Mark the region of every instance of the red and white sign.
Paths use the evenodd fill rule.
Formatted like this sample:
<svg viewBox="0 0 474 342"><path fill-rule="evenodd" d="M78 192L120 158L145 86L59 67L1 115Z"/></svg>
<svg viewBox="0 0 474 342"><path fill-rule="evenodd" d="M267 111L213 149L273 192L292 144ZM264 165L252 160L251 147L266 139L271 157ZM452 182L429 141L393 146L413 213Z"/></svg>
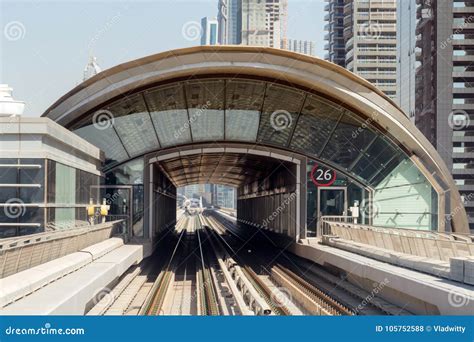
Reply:
<svg viewBox="0 0 474 342"><path fill-rule="evenodd" d="M331 186L336 180L336 171L325 167L323 167L317 164L315 164L312 169L310 176L313 183L317 186Z"/></svg>

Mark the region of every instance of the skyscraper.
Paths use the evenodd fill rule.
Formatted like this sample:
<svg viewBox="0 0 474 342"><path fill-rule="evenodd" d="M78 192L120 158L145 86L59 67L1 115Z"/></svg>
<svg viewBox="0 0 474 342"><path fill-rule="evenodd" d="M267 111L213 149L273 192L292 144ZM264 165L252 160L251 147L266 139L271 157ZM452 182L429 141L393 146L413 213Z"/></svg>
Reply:
<svg viewBox="0 0 474 342"><path fill-rule="evenodd" d="M464 199L471 230L474 228L474 126L471 122L471 117L474 113L474 86L472 82L474 78L474 41L474 3L470 1L462 1L445 0L441 1L425 0L420 2L417 10L416 45L421 50L417 54L417 59L420 63L416 73L416 103L415 122L417 126L435 147L445 162L452 170L453 176Z"/></svg>
<svg viewBox="0 0 474 342"><path fill-rule="evenodd" d="M219 44L224 45L237 45L241 43L241 29L242 23L241 0L219 0L218 7L218 15L217 17L219 29Z"/></svg>
<svg viewBox="0 0 474 342"><path fill-rule="evenodd" d="M214 45L218 44L218 23L217 19L211 19L208 17L203 17L201 20L201 45Z"/></svg>
<svg viewBox="0 0 474 342"><path fill-rule="evenodd" d="M286 41L287 23L287 0L220 0L218 5L219 37L220 44L238 44L258 46L266 46L280 48L281 40Z"/></svg>
<svg viewBox="0 0 474 342"><path fill-rule="evenodd" d="M327 23L324 27L327 32L324 39L328 42L324 45L327 52L325 59L344 67L345 65L345 52L344 29L344 0L325 0L327 3L325 7L326 14L324 18Z"/></svg>
<svg viewBox="0 0 474 342"><path fill-rule="evenodd" d="M344 66L349 70L360 75L375 85L391 98L396 98L396 70L397 66L396 55L396 0L366 0L362 1L344 0L343 13L343 35L345 60L342 64L342 59L340 32L340 16L341 2L337 0L328 0L329 2L326 7L328 12L326 28L329 32L326 36L327 41L328 59Z"/></svg>
<svg viewBox="0 0 474 342"><path fill-rule="evenodd" d="M232 187L227 186L218 184L214 184L213 187L213 204L220 207L225 208L231 208L236 209L236 189Z"/></svg>
<svg viewBox="0 0 474 342"><path fill-rule="evenodd" d="M315 55L315 43L312 41L289 39L285 41L281 40L281 48L284 49L296 52L313 56Z"/></svg>
<svg viewBox="0 0 474 342"><path fill-rule="evenodd" d="M415 111L415 103L416 85L415 81L416 69L419 64L416 60L416 53L420 51L416 47L417 4L415 0L398 0L397 3L397 90L396 101L400 107L410 119L414 121Z"/></svg>

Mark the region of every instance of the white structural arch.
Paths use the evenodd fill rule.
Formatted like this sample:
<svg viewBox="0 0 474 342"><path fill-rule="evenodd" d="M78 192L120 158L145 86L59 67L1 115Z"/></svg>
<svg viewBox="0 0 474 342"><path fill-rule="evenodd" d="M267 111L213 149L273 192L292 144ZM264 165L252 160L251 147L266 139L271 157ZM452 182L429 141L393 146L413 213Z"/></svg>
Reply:
<svg viewBox="0 0 474 342"><path fill-rule="evenodd" d="M62 97L43 114L98 145L107 155L110 143L92 138L105 131L95 130L92 135L93 118L99 113L112 115L108 120L118 122L114 132L123 147L104 169L158 150L181 145L229 141L231 136L234 142L255 143L297 153L322 162L374 190L386 178L370 181L363 161L373 162L379 157L369 151L375 142L383 141L397 157L402 155L416 170L416 175L397 169L387 161L380 162L381 171L396 172L406 180L414 177L430 186L435 194L432 200L433 211L423 209L419 216L431 215L438 231L469 232L468 221L461 197L448 169L435 149L399 108L386 96L370 83L340 67L324 60L279 49L241 46L199 46L160 53L122 64L102 72L79 85ZM174 141L161 130L167 121L161 118L171 110L187 112L190 137ZM203 134L191 120L198 109L222 121L224 132L216 137ZM143 114L142 120L152 123L156 137L141 136L140 144L127 140L134 134L121 134L121 130L135 127L126 117L134 114L136 118ZM285 136L279 135L262 126L263 119L268 120L275 111L289 112L293 125ZM239 117L237 125L246 117L258 116L256 136L243 139L233 136L232 126L234 114ZM183 104L179 108L179 98L172 104L177 108L158 110L172 86L179 90L175 97L183 96ZM288 108L271 107L279 101L288 104ZM306 142L295 141L299 134L310 138ZM297 96L301 96L299 111L290 108L297 107ZM351 131L353 141L347 144L342 138L347 139ZM241 101L249 93L254 101ZM350 155L342 163L343 152ZM321 142L317 139L320 135L327 136ZM257 96L259 87L264 90ZM333 116L327 109L334 110ZM195 88L197 93L190 94ZM224 89L221 95L218 89ZM171 124L167 129L174 129Z"/></svg>

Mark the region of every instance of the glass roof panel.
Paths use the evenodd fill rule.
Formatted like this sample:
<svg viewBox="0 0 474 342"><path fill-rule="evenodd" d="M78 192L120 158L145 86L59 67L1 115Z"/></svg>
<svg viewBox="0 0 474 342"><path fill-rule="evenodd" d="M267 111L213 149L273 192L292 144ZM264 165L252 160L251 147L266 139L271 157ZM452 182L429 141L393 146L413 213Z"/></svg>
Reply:
<svg viewBox="0 0 474 342"><path fill-rule="evenodd" d="M76 130L73 132L99 148L105 153L105 163L111 166L128 159L129 157L120 140L115 130L111 121L102 122L100 126L89 125Z"/></svg>
<svg viewBox="0 0 474 342"><path fill-rule="evenodd" d="M224 102L225 84L224 80L208 79L204 80L186 81L185 88L186 100L189 108L213 109L220 110L224 108Z"/></svg>
<svg viewBox="0 0 474 342"><path fill-rule="evenodd" d="M175 110L166 110L158 112L152 112L151 116L160 140L162 147L168 147L191 142L190 124L189 123L187 109L177 109Z"/></svg>
<svg viewBox="0 0 474 342"><path fill-rule="evenodd" d="M265 91L265 82L252 81L230 79L226 81L225 106L226 109L251 110L260 111L262 107Z"/></svg>
<svg viewBox="0 0 474 342"><path fill-rule="evenodd" d="M224 79L196 79L155 87L134 95L126 96L101 110L110 115L114 120L102 120L98 128L91 125L96 112L90 113L77 121L75 127L86 125L75 132L100 148L105 152L107 167L160 147L168 147L195 142L228 140L233 141L254 142L285 147L329 161L354 174L360 179L371 184L376 184L393 170L399 163L407 158L403 151L375 128L369 117L364 121L356 115L340 107L328 99L287 86L249 79Z"/></svg>
<svg viewBox="0 0 474 342"><path fill-rule="evenodd" d="M225 139L235 141L248 141L255 142L257 137L260 114L260 111L246 110L225 110Z"/></svg>
<svg viewBox="0 0 474 342"><path fill-rule="evenodd" d="M141 93L126 97L116 102L109 106L104 108L114 116L113 125L123 144L130 156L137 156L149 150L159 148L159 143L152 123Z"/></svg>
<svg viewBox="0 0 474 342"><path fill-rule="evenodd" d="M186 109L187 107L184 95L183 84L181 83L177 83L170 85L161 86L148 90L144 91L144 96L150 112L156 112L168 110L181 109Z"/></svg>
<svg viewBox="0 0 474 342"><path fill-rule="evenodd" d="M192 133L192 138L194 142L203 141L211 141L224 140L224 110L219 110L196 108L190 108L189 111L190 121Z"/></svg>
<svg viewBox="0 0 474 342"><path fill-rule="evenodd" d="M351 166L365 149L374 140L376 136L375 132L368 128L368 122L363 122L348 111L345 111L342 117L324 150L321 155L322 158L329 160L349 170Z"/></svg>
<svg viewBox="0 0 474 342"><path fill-rule="evenodd" d="M308 95L297 124L290 146L295 149L315 155L319 155L319 154L329 138L341 115L342 111L341 107L339 107L326 101L319 97L311 95Z"/></svg>
<svg viewBox="0 0 474 342"><path fill-rule="evenodd" d="M191 142L191 138L190 127L186 103L184 93L184 86L181 82L173 85L160 86L144 92L144 96L150 112L160 143L164 147L168 147Z"/></svg>
<svg viewBox="0 0 474 342"><path fill-rule="evenodd" d="M188 105L189 119L192 135L192 140L196 142L201 141L212 141L224 139L224 102L225 84L224 80L212 79L206 79L204 80L195 80L185 82L185 88L186 100Z"/></svg>
<svg viewBox="0 0 474 342"><path fill-rule="evenodd" d="M266 89L263 110L261 117L258 138L258 142L268 143L273 145L286 146L289 138L293 130L298 115L302 107L305 96L303 91L296 90L289 87L273 84L268 84Z"/></svg>

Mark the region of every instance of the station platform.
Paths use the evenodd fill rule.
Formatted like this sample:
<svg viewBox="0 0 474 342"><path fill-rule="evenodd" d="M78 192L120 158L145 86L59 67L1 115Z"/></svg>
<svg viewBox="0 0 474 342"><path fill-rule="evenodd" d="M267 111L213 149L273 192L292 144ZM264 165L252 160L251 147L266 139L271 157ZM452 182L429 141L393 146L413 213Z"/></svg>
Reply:
<svg viewBox="0 0 474 342"><path fill-rule="evenodd" d="M114 282L133 265L140 263L144 256L144 249L142 245L124 245L122 238L111 238L73 253L9 276L0 280L0 315L68 315L72 314L81 315L85 313L92 300L102 294L108 294Z"/></svg>
<svg viewBox="0 0 474 342"><path fill-rule="evenodd" d="M474 310L474 286L467 284L447 279L443 277L392 264L336 247L321 244L321 239L306 239L292 245L288 250L299 256L331 269L341 271L349 281L365 289L370 292L377 288L377 295L416 314L423 315L471 315Z"/></svg>

